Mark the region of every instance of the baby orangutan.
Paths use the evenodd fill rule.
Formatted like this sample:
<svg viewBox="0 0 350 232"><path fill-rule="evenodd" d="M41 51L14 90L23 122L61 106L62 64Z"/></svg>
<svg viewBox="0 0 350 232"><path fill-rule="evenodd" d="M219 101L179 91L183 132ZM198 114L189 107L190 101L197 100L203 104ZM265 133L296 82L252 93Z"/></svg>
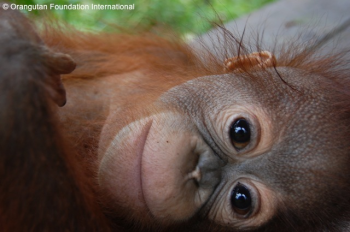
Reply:
<svg viewBox="0 0 350 232"><path fill-rule="evenodd" d="M223 29L227 43L222 43L230 56L215 57L208 52L195 51L183 42L147 34L136 35L103 33L93 34L61 29L47 28L39 36L30 22L18 12L0 10L0 67L1 110L0 115L0 226L1 231L283 231L348 231L350 216L349 192L350 184L350 117L349 64L332 55L316 59L308 48L272 54L271 50L250 51L229 32Z"/></svg>

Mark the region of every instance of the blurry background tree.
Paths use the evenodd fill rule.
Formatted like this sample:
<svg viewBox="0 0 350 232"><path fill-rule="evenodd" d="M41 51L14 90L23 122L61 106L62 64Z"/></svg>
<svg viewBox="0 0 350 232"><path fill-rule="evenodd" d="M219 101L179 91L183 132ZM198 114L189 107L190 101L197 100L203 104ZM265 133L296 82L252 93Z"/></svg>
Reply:
<svg viewBox="0 0 350 232"><path fill-rule="evenodd" d="M157 26L164 25L185 36L193 34L201 34L211 28L213 22L217 22L219 17L224 23L237 17L250 12L261 7L265 4L276 0L104 0L100 1L88 0L10 0L12 3L24 5L47 4L53 3L57 5L80 4L135 4L135 10L90 10L61 10L56 10L38 11L34 10L30 12L22 11L32 17L40 16L43 14L48 14L52 17L64 20L80 29L97 31L104 30L110 30L112 24L119 25L126 28L132 28L145 30L149 30Z"/></svg>

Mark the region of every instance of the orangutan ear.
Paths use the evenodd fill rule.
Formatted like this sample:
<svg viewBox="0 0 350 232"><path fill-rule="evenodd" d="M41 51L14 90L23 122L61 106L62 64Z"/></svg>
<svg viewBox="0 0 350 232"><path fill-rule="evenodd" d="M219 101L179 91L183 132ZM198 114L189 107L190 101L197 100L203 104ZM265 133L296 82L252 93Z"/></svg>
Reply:
<svg viewBox="0 0 350 232"><path fill-rule="evenodd" d="M267 51L263 51L259 52L255 52L247 55L239 56L234 57L226 59L224 63L224 70L227 72L233 71L236 72L240 72L249 71L253 69L259 69L263 68L263 69L275 66L276 64L276 59L274 55Z"/></svg>

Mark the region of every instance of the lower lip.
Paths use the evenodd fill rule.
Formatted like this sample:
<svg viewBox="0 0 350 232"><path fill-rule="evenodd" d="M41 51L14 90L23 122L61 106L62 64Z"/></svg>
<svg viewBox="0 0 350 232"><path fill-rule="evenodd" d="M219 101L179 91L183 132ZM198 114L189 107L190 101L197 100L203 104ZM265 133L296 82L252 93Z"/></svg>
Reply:
<svg viewBox="0 0 350 232"><path fill-rule="evenodd" d="M141 172L142 168L142 158L145 147L145 146L147 139L149 133L153 122L152 119L145 124L141 130L140 134L138 134L132 142L131 145L132 146L136 148L135 153L137 154L138 160L138 167L136 171L135 169L135 174L139 175L135 178L137 178L139 183L138 183L140 190L140 197L142 198L142 202L147 206L143 193L142 182Z"/></svg>
<svg viewBox="0 0 350 232"><path fill-rule="evenodd" d="M141 174L142 162L142 158L148 136L150 132L153 121L151 118L146 118L130 124L121 129L111 142L105 153L102 156L99 169L99 183L101 187L111 194L116 204L124 208L133 208L135 212L142 214L149 212L149 210L143 195Z"/></svg>
<svg viewBox="0 0 350 232"><path fill-rule="evenodd" d="M117 174L123 176L121 183L122 188L119 192L120 196L117 198L124 199L129 206L138 208L142 213L142 208L148 211L148 207L145 200L142 187L142 179L141 175L142 165L142 157L144 152L145 146L153 121L148 118L135 122L128 126L127 134L125 138L119 138L127 143L119 144L117 145L119 151L117 155L122 157L116 157L122 164L126 159L129 164L121 167L120 166L120 170L116 170Z"/></svg>

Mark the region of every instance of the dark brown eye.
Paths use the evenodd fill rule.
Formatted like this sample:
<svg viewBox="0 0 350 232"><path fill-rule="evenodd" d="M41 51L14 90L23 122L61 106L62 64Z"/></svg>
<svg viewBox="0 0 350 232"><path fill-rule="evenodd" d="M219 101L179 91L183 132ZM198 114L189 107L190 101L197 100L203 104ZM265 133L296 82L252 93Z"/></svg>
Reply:
<svg viewBox="0 0 350 232"><path fill-rule="evenodd" d="M235 213L236 212L238 214L243 216L248 214L251 210L252 204L252 199L251 194L248 188L245 186L239 183L238 183L234 189L232 190L231 197L231 205Z"/></svg>
<svg viewBox="0 0 350 232"><path fill-rule="evenodd" d="M232 123L229 130L229 136L232 144L235 148L239 150L244 148L249 144L251 136L251 132L249 123L244 119L238 119Z"/></svg>

